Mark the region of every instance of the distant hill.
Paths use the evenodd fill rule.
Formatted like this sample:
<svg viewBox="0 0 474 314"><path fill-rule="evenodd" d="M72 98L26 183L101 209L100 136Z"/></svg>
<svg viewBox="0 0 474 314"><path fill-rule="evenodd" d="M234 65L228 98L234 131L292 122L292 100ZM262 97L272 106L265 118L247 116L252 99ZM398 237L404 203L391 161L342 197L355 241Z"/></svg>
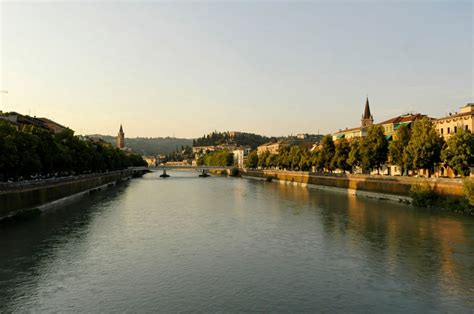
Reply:
<svg viewBox="0 0 474 314"><path fill-rule="evenodd" d="M181 146L192 146L194 140L190 139L169 137L161 138L137 138L125 138L125 146L132 149L134 152L139 153L143 155L149 155L168 154L176 150L176 148L181 149ZM88 136L101 139L105 141L109 142L115 145L116 141L116 137L107 135L93 134L95 135L88 135Z"/></svg>
<svg viewBox="0 0 474 314"><path fill-rule="evenodd" d="M267 137L251 133L231 131L225 132L213 132L202 137L196 139L192 141L193 146L205 146L226 145L249 146L253 149L269 141L271 139Z"/></svg>

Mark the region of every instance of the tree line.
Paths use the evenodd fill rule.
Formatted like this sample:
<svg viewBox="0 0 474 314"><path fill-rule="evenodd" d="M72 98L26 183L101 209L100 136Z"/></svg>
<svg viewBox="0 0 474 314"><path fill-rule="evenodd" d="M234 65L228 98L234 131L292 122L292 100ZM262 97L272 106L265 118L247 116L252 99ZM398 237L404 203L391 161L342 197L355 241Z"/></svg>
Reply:
<svg viewBox="0 0 474 314"><path fill-rule="evenodd" d="M119 170L132 166L147 166L145 162L140 155L133 154L129 155L111 145L105 145L88 140L83 140L76 136L72 130L68 129L56 134L50 131L33 126L24 126L19 129L4 121L0 121L0 181L38 178L42 178Z"/></svg>
<svg viewBox="0 0 474 314"><path fill-rule="evenodd" d="M399 167L402 175L408 175L409 171L418 172L422 169L427 169L430 176L432 174L436 165L449 166L458 173L465 176L470 175L470 167L474 165L474 135L469 131L461 128L446 141L437 133L431 121L425 118L415 121L412 128L402 125L396 132L393 140L389 142L385 137L383 127L379 125L370 126L366 137L354 138L349 141L343 138L334 142L331 135L327 135L322 139L318 148L312 152L297 146L288 147L288 146L281 147L278 154L263 153L259 155L255 150L249 155L246 161L246 168L273 168L308 171L314 167L319 172L332 172L336 170L352 173L359 169L364 173L370 173L375 170L379 172L383 165L394 165Z"/></svg>
<svg viewBox="0 0 474 314"><path fill-rule="evenodd" d="M253 149L269 141L270 138L263 136L255 134L249 133L238 133L233 136L228 132L213 132L193 140L193 146L209 146L226 145L249 146Z"/></svg>
<svg viewBox="0 0 474 314"><path fill-rule="evenodd" d="M223 150L219 151L211 152L205 155L200 157L197 161L197 165L200 166L232 166L234 162L234 156L232 152L226 150Z"/></svg>
<svg viewBox="0 0 474 314"><path fill-rule="evenodd" d="M191 147L187 145L186 146L182 145L181 148L176 147L175 151L165 155L165 158L163 162L169 162L167 161L174 162L181 162L186 159L192 159L193 157L193 152L192 147Z"/></svg>

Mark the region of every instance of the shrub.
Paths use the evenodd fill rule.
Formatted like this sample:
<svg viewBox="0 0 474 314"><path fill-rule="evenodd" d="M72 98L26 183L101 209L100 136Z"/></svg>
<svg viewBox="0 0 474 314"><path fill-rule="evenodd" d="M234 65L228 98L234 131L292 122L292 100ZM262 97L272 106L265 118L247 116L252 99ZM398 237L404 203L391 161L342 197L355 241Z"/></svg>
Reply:
<svg viewBox="0 0 474 314"><path fill-rule="evenodd" d="M413 204L416 206L423 207L429 207L435 205L437 200L437 196L431 187L428 182L424 182L424 183L412 185L411 189L410 190L410 196L413 200Z"/></svg>
<svg viewBox="0 0 474 314"><path fill-rule="evenodd" d="M232 168L230 172L230 176L235 177L239 176L240 172L239 169L234 167L235 168Z"/></svg>
<svg viewBox="0 0 474 314"><path fill-rule="evenodd" d="M465 195L470 204L474 206L474 179L469 177L467 177L463 179L463 186Z"/></svg>

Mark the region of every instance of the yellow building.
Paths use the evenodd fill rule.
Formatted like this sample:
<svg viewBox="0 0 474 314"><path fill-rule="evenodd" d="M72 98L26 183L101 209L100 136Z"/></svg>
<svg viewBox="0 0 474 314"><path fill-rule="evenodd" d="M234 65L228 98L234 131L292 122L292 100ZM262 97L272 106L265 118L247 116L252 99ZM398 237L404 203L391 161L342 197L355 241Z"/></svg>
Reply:
<svg viewBox="0 0 474 314"><path fill-rule="evenodd" d="M450 114L448 116L437 119L433 121L437 131L444 139L448 139L451 135L457 132L457 130L463 129L468 130L472 132L474 128L474 103L469 103L462 107L458 113Z"/></svg>
<svg viewBox="0 0 474 314"><path fill-rule="evenodd" d="M413 123L417 120L420 120L428 116L417 113L415 114L407 114L395 117L377 124L377 125L381 125L384 129L384 133L387 139L390 140L394 139L395 136L398 129L403 125L408 126L406 127L411 128Z"/></svg>
<svg viewBox="0 0 474 314"><path fill-rule="evenodd" d="M278 154L280 147L286 146L288 145L286 142L282 141L277 141L279 142L271 142L263 144L259 146L258 145L257 151L258 155L262 154L268 151L271 154Z"/></svg>

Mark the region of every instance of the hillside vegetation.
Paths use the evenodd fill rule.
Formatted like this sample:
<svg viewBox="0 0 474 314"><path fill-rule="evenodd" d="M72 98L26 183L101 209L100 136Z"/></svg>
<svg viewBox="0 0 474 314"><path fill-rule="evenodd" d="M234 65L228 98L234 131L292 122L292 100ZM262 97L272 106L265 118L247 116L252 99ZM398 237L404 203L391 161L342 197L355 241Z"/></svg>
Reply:
<svg viewBox="0 0 474 314"><path fill-rule="evenodd" d="M125 138L125 146L132 149L135 152L144 155L148 155L169 154L173 152L178 148L185 146L191 146L193 141L192 139L177 138L171 137L161 138L163 137L153 138ZM105 135L89 135L92 137L99 138L111 143L115 145L116 141L116 137Z"/></svg>

